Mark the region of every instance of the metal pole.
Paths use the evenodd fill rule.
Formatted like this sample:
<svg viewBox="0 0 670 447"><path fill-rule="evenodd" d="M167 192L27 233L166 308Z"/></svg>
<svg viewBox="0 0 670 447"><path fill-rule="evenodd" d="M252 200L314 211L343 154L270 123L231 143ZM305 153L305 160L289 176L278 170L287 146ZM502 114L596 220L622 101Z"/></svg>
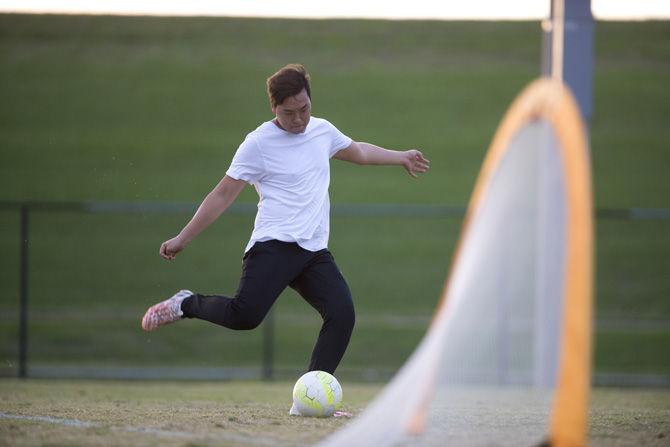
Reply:
<svg viewBox="0 0 670 447"><path fill-rule="evenodd" d="M273 369L274 347L274 310L270 310L264 321L263 330L263 348L262 371L262 376L263 380L269 381L273 379Z"/></svg>
<svg viewBox="0 0 670 447"><path fill-rule="evenodd" d="M594 24L591 8L591 0L551 0L551 18L542 22L543 33L542 70L543 75L553 77L562 81L571 89L576 98L583 116L588 125L593 113L593 46Z"/></svg>
<svg viewBox="0 0 670 447"><path fill-rule="evenodd" d="M20 308L19 331L19 367L18 374L20 378L28 378L27 367L28 333L28 278L29 228L29 205L23 204L20 209L20 285L19 290Z"/></svg>

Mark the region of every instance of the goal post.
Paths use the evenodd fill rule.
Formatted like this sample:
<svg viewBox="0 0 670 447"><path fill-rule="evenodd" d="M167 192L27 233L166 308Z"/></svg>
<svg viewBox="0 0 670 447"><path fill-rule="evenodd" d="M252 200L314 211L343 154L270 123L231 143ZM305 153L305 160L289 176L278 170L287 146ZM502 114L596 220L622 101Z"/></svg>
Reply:
<svg viewBox="0 0 670 447"><path fill-rule="evenodd" d="M365 411L348 425L320 443L320 447L341 445L360 446L536 445L543 442L556 447L586 445L591 355L593 264L593 233L590 167L585 128L575 98L561 81L544 78L532 82L512 103L495 134L475 185L447 280L428 332L408 361Z"/></svg>
<svg viewBox="0 0 670 447"><path fill-rule="evenodd" d="M513 103L502 122L495 136L475 188L469 209L472 213L476 212L493 174L497 170L515 135L524 127L535 121L542 120L547 122L554 132L563 172L566 201L566 254L562 311L564 315L561 325L558 377L552 412L550 430L548 435L552 446L575 446L586 445L588 399L589 395L591 374L591 355L594 235L593 237L593 212L589 154L586 132L576 100L565 85L556 80L540 79L531 84Z"/></svg>

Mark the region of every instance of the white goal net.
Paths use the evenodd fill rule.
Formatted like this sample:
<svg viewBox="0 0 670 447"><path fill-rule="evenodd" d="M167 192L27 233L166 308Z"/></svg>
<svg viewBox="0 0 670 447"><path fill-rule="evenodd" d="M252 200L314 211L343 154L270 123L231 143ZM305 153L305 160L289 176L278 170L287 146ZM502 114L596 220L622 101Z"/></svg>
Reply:
<svg viewBox="0 0 670 447"><path fill-rule="evenodd" d="M583 445L585 441L590 353L592 226L588 157L583 128L574 101L566 88L556 81L540 80L528 87L510 108L495 137L484 164L472 198L450 274L428 333L398 374L360 416L318 446L488 446L492 445L531 446L547 442L553 445Z"/></svg>

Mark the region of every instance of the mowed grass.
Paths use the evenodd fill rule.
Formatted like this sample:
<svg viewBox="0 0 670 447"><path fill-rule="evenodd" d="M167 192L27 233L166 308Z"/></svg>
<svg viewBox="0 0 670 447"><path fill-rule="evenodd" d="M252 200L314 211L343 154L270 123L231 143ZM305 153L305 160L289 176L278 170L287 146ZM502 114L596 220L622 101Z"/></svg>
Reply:
<svg viewBox="0 0 670 447"><path fill-rule="evenodd" d="M289 446L308 445L344 426L349 420L337 418L300 418L288 416L292 383L230 382L218 383L196 382L170 382L22 381L5 379L0 381L0 444L25 447L46 445L91 446L141 445L146 446L232 446L240 447L263 445ZM656 446L667 445L667 438L670 434L670 409L667 404L670 399L670 390L594 389L590 407L590 446L614 447L635 445ZM358 416L379 390L380 385L343 382L344 409ZM501 409L499 423L504 425L509 408Z"/></svg>
<svg viewBox="0 0 670 447"><path fill-rule="evenodd" d="M134 445L157 446L203 446L308 445L344 425L347 420L339 418L298 418L287 415L291 404L292 383L228 382L221 383L165 382L107 382L27 381L1 380L0 395L2 406L0 413L0 445L24 446L51 445L90 446ZM358 414L379 389L378 385L346 384L344 410ZM54 418L92 423L94 427L74 427L61 424L7 418L6 414L29 416L49 416Z"/></svg>
<svg viewBox="0 0 670 447"><path fill-rule="evenodd" d="M0 14L0 200L199 201L223 175L243 135L271 116L263 88L266 77L286 62L304 62L312 74L314 115L327 118L352 137L394 148L420 147L432 162L432 171L416 182L399 169L359 167L333 161L331 195L334 204L428 204L465 206L490 140L511 99L539 73L541 32L538 22L493 23L263 20L257 19L27 16ZM192 321L148 335L139 331L139 319L147 306L185 286L206 293L234 294L239 276L242 250L251 231L253 215L227 215L199 238L173 263L162 262L156 254L160 243L180 230L189 215L36 213L31 213L29 286L30 334L29 357L33 365L168 366L259 366L262 332L237 333ZM366 369L393 371L404 361L424 332L444 282L460 227L459 218L408 216L333 216L330 246L353 291L358 315L357 328L341 368L359 376ZM591 133L595 197L598 207L669 207L668 155L670 100L670 29L665 22L597 24L594 111ZM670 225L665 221L600 221L597 226L597 318L605 323L597 326L595 359L597 372L669 373L667 350L670 313ZM0 374L15 374L17 354L19 223L16 211L0 211L0 305ZM318 316L294 293L288 291L276 305L276 367L294 371L304 368L319 326ZM248 187L239 202L254 203L255 193Z"/></svg>

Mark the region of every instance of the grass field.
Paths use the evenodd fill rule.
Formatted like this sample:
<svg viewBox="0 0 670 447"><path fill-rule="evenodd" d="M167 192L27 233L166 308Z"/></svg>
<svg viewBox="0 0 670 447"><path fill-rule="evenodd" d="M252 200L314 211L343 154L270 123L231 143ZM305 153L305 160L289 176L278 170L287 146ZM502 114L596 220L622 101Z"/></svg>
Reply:
<svg viewBox="0 0 670 447"><path fill-rule="evenodd" d="M333 162L331 196L334 204L412 204L465 206L492 134L513 97L540 72L540 24L525 22L491 23L84 17L0 15L0 201L199 201L220 178L244 135L270 116L264 92L265 77L287 62L304 62L313 76L314 115L326 117L353 138L396 148L420 147L432 162L432 173L414 182L398 170L361 168ZM233 293L238 281L241 253L249 234L253 215L229 214L199 238L175 263L162 263L156 254L159 244L181 228L189 214L93 214L35 211L30 215L29 356L31 367L131 369L166 367L213 369L259 367L263 332L237 333L190 320L148 335L140 331L139 320L146 306L179 288L190 287L203 292ZM216 382L15 380L0 378L0 446L283 446L309 444L346 424L347 420L289 418L290 382ZM353 340L338 372L345 390L345 409L358 414L415 347L424 332L442 286L460 226L459 218L409 215L333 215L330 246L354 293L358 318ZM667 22L596 24L595 111L590 131L596 205L601 208L669 207L670 28ZM670 375L670 275L670 226L667 221L600 220L597 224L596 372ZM596 388L591 398L591 446L667 446L670 433L670 390ZM0 375L16 375L18 303L19 217L15 211L0 210ZM304 368L320 325L317 316L290 290L275 306L274 367L287 380ZM252 204L256 196L249 187L239 201Z"/></svg>
<svg viewBox="0 0 670 447"><path fill-rule="evenodd" d="M354 138L396 148L420 147L432 161L432 173L414 182L397 169L364 168L333 162L331 196L335 204L466 204L483 157L500 118L517 92L540 72L540 25L528 22L487 23L84 17L0 15L0 200L199 201L220 178L244 135L270 116L264 91L265 78L285 62L305 62L313 77L314 115L326 117ZM262 333L238 334L190 321L147 337L137 324L146 306L184 286L204 292L233 293L237 285L241 253L250 232L253 215L230 215L202 235L176 263L162 263L156 254L159 243L179 230L189 215L38 213L31 214L29 359L37 366L258 366ZM330 245L354 292L358 316L356 332L342 366L343 374L362 378L369 369L391 373L404 361L424 332L440 292L460 226L460 219L416 216L334 216ZM670 28L666 22L596 24L595 103L591 134L596 203L600 207L670 207L669 157L666 144L670 141ZM669 375L670 313L670 226L667 221L598 221L596 371ZM16 211L0 211L0 306L0 374L16 374L19 229ZM313 312L291 291L277 305L276 368L292 371L303 369L319 324ZM249 187L239 201L252 204L256 196Z"/></svg>
<svg viewBox="0 0 670 447"><path fill-rule="evenodd" d="M6 379L0 381L0 445L20 447L37 446L111 446L132 445L155 446L289 446L306 445L320 439L347 423L346 419L320 419L291 417L287 415L292 384L283 382L270 383L242 382L217 383L167 382L21 381ZM590 445L596 447L651 446L666 446L670 435L670 390L611 389L594 390L590 412ZM344 408L357 415L379 390L379 385L344 383L345 401ZM510 412L502 412L499 424L505 424L504 415ZM516 445L512 440L500 445Z"/></svg>

